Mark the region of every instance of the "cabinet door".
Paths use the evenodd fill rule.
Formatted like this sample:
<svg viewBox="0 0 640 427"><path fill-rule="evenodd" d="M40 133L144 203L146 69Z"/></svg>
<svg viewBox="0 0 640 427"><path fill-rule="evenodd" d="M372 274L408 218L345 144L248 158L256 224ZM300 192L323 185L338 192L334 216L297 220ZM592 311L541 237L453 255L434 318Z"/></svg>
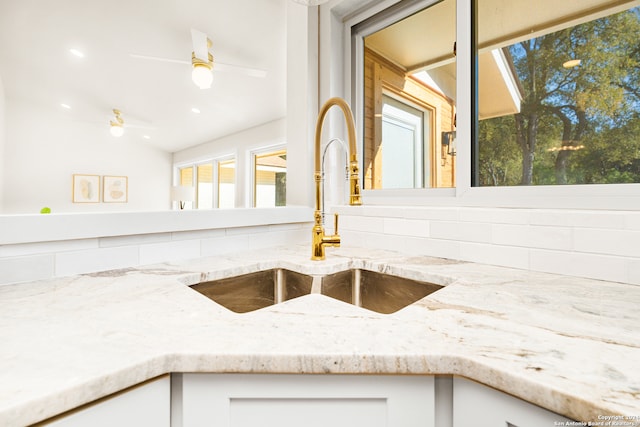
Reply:
<svg viewBox="0 0 640 427"><path fill-rule="evenodd" d="M418 376L307 375L275 374L182 374L173 378L174 386L172 396L172 427L194 427L209 426L240 427L258 426L265 427L350 427L356 425L371 427L395 426L410 427L434 427L434 389L432 377Z"/></svg>
<svg viewBox="0 0 640 427"><path fill-rule="evenodd" d="M570 421L569 419L547 410L491 388L463 378L454 378L453 393L454 397L453 406L453 415L454 427L536 427L555 426L562 422Z"/></svg>
<svg viewBox="0 0 640 427"><path fill-rule="evenodd" d="M138 427L143 426L170 427L170 376L166 375L157 379L132 388L83 407L41 424L42 425L60 427Z"/></svg>

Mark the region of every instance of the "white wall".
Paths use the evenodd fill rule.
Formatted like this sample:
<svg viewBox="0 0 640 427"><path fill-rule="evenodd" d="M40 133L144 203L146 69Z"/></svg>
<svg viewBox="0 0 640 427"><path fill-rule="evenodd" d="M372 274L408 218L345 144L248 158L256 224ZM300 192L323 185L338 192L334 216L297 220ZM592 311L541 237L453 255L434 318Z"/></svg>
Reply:
<svg viewBox="0 0 640 427"><path fill-rule="evenodd" d="M287 128L286 119L282 118L228 136L179 151L173 154L173 164L178 165L223 157L231 155L236 158L236 208L251 207L250 196L247 192L250 185L251 167L250 151L263 147L286 143L287 139Z"/></svg>
<svg viewBox="0 0 640 427"><path fill-rule="evenodd" d="M166 210L170 208L171 164L171 154L154 148L150 144L125 137L116 139L109 134L107 123L73 122L70 127L65 111L44 111L19 101L6 99L6 126L4 181L4 200L2 213L8 214L38 213L43 206L51 207L53 213L68 212L150 211L155 210ZM112 203L80 204L72 202L72 174L115 175L128 177L129 192L128 203Z"/></svg>

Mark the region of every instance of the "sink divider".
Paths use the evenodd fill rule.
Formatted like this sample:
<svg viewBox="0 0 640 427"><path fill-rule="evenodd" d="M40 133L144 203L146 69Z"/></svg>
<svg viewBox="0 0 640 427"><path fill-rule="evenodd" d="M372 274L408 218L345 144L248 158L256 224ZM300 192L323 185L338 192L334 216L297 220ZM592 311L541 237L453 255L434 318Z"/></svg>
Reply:
<svg viewBox="0 0 640 427"><path fill-rule="evenodd" d="M285 281L283 269L279 268L280 269L276 269L275 274L276 276L274 281L275 285L275 304L280 303L284 301L285 295Z"/></svg>
<svg viewBox="0 0 640 427"><path fill-rule="evenodd" d="M358 307L361 307L361 294L360 290L361 286L361 269L354 269L353 272L352 300L352 304Z"/></svg>
<svg viewBox="0 0 640 427"><path fill-rule="evenodd" d="M322 282L323 276L319 275L313 275L311 290L310 294L322 294Z"/></svg>

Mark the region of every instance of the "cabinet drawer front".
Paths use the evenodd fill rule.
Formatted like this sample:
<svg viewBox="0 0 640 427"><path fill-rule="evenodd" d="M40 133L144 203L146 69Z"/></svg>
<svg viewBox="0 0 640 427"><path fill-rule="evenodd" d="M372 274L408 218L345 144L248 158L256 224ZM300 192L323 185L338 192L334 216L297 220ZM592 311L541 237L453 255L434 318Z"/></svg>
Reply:
<svg viewBox="0 0 640 427"><path fill-rule="evenodd" d="M174 411L181 418L172 420L174 427L227 426L232 427L259 426L298 427L326 427L350 427L354 425L420 427L434 426L434 386L433 377L419 376L308 375L272 374L182 374L180 390L174 393L174 405L180 405L180 410Z"/></svg>

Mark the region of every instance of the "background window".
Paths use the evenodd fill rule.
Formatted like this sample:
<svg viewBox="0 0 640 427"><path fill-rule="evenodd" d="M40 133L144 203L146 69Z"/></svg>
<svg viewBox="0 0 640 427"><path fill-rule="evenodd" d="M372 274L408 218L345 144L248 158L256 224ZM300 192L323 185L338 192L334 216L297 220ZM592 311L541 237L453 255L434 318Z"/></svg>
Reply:
<svg viewBox="0 0 640 427"><path fill-rule="evenodd" d="M218 208L235 208L235 179L236 163L235 159L218 162Z"/></svg>
<svg viewBox="0 0 640 427"><path fill-rule="evenodd" d="M213 164L211 163L197 165L197 184L196 201L198 209L209 209L213 208Z"/></svg>
<svg viewBox="0 0 640 427"><path fill-rule="evenodd" d="M277 151L255 155L254 182L254 207L265 207L286 206L286 150Z"/></svg>
<svg viewBox="0 0 640 427"><path fill-rule="evenodd" d="M194 187L194 166L188 166L179 169L179 186ZM194 209L194 201L182 201L179 203L184 203L182 208L187 209Z"/></svg>

